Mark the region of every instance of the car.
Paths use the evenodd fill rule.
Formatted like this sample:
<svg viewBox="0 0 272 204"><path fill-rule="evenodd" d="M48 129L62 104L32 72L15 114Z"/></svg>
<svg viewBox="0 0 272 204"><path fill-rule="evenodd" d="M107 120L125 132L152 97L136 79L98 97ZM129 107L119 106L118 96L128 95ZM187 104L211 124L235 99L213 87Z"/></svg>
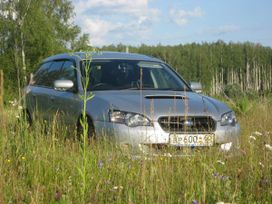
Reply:
<svg viewBox="0 0 272 204"><path fill-rule="evenodd" d="M60 54L46 58L41 64L28 86L24 88L25 96L25 110L30 122L34 120L36 115L43 120L50 121L57 113L59 120L71 127L78 128L82 117L84 102L82 98L85 87L89 94L93 94L93 98L86 102L86 111L89 127L88 136L98 138L102 136L113 137L118 143L135 147L155 146L160 147L167 146L176 148L213 147L226 147L230 149L239 148L240 126L233 111L225 104L211 97L200 94L201 88L200 83L188 83L172 68L168 64L157 58L135 53L109 52L78 52ZM83 86L89 78L88 87Z"/></svg>

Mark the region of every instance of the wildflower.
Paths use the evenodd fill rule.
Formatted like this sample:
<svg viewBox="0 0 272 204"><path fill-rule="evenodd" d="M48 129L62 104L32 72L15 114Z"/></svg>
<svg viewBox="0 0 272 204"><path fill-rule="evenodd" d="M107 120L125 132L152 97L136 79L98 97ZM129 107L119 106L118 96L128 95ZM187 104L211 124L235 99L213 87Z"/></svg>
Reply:
<svg viewBox="0 0 272 204"><path fill-rule="evenodd" d="M11 163L11 160L9 159L6 160L7 163Z"/></svg>
<svg viewBox="0 0 272 204"><path fill-rule="evenodd" d="M221 180L225 181L230 179L229 176L222 175L221 178Z"/></svg>
<svg viewBox="0 0 272 204"><path fill-rule="evenodd" d="M225 162L221 161L222 160L217 160L217 163L224 165L225 165Z"/></svg>
<svg viewBox="0 0 272 204"><path fill-rule="evenodd" d="M255 137L251 135L250 137L249 135L249 139L254 140L256 141L256 137Z"/></svg>
<svg viewBox="0 0 272 204"><path fill-rule="evenodd" d="M271 151L272 151L272 146L269 144L265 144L265 148Z"/></svg>
<svg viewBox="0 0 272 204"><path fill-rule="evenodd" d="M263 134L257 131L256 130L253 134L257 136L262 136Z"/></svg>
<svg viewBox="0 0 272 204"><path fill-rule="evenodd" d="M261 162L259 162L259 165L263 168L264 168L264 164Z"/></svg>
<svg viewBox="0 0 272 204"><path fill-rule="evenodd" d="M213 175L214 177L223 181L229 180L230 178L230 177L225 175L221 175L217 172L214 172Z"/></svg>
<svg viewBox="0 0 272 204"><path fill-rule="evenodd" d="M102 169L101 168L105 165L104 164L102 160L99 160L98 163L98 168Z"/></svg>
<svg viewBox="0 0 272 204"><path fill-rule="evenodd" d="M123 186L115 186L111 189L114 190L116 191L117 190L122 190L123 188Z"/></svg>
<svg viewBox="0 0 272 204"><path fill-rule="evenodd" d="M256 137L252 135L250 135L249 138L249 143L251 144L255 143L253 142L256 141Z"/></svg>
<svg viewBox="0 0 272 204"><path fill-rule="evenodd" d="M24 108L22 106L18 106L18 110L22 110Z"/></svg>
<svg viewBox="0 0 272 204"><path fill-rule="evenodd" d="M128 169L131 169L132 166L131 163L128 163Z"/></svg>
<svg viewBox="0 0 272 204"><path fill-rule="evenodd" d="M172 154L171 153L167 153L163 155L166 157L167 157L171 158L172 156Z"/></svg>
<svg viewBox="0 0 272 204"><path fill-rule="evenodd" d="M197 200L193 200L192 203L193 204L198 204Z"/></svg>
<svg viewBox="0 0 272 204"><path fill-rule="evenodd" d="M23 161L26 160L26 159L23 155L21 158Z"/></svg>
<svg viewBox="0 0 272 204"><path fill-rule="evenodd" d="M226 143L221 145L220 147L222 151L229 151L230 150L232 146L232 142L228 143Z"/></svg>
<svg viewBox="0 0 272 204"><path fill-rule="evenodd" d="M218 172L214 172L213 175L214 177L218 177L219 175L219 173Z"/></svg>
<svg viewBox="0 0 272 204"><path fill-rule="evenodd" d="M222 201L219 201L215 203L218 204L232 204L228 202L227 203Z"/></svg>
<svg viewBox="0 0 272 204"><path fill-rule="evenodd" d="M17 106L18 103L16 97L13 101L9 101L9 102L13 107Z"/></svg>

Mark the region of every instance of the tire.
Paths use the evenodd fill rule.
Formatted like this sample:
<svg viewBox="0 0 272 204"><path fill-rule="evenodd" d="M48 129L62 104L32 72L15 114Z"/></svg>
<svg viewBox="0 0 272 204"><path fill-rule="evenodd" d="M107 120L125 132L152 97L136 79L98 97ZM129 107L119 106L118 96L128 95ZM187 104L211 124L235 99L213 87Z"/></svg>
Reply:
<svg viewBox="0 0 272 204"><path fill-rule="evenodd" d="M28 110L24 110L23 109L22 113L21 117L22 116L21 120L27 122L25 123L29 126L27 127L32 127L33 123L31 116Z"/></svg>

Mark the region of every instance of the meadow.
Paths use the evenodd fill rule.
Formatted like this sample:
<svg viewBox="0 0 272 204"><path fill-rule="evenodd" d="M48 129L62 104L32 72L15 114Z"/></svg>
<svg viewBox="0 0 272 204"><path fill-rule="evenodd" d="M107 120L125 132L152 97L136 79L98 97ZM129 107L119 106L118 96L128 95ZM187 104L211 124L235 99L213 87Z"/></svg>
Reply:
<svg viewBox="0 0 272 204"><path fill-rule="evenodd" d="M175 150L169 150L172 154L163 154L156 156L134 153L115 144L105 139L94 141L86 144L67 137L66 133L55 123L45 131L41 124L37 124L29 130L26 124L17 119L17 109L11 105L7 105L1 114L2 120L0 126L0 203L127 203L131 204L142 203L250 203L272 203L272 98L260 98L247 104L245 109L243 104L236 107L242 131L241 136L241 147L239 152L233 153L222 152L215 148L188 150L192 155L174 157Z"/></svg>

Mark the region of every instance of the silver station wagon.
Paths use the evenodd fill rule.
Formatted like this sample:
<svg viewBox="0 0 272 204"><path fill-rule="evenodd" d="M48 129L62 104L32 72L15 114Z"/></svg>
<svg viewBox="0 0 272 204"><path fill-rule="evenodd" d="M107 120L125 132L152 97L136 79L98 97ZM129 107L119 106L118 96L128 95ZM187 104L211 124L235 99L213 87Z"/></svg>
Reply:
<svg viewBox="0 0 272 204"><path fill-rule="evenodd" d="M87 113L89 128L89 137L95 135L95 137L106 136L113 137L118 143L134 146L154 146L193 147L213 146L230 149L237 148L239 144L240 127L232 110L226 105L213 98L199 94L197 82L190 85L167 64L159 59L139 54L112 52L101 52L99 53L91 53L91 59L86 58L87 53L61 54L50 57L44 60L35 74L30 84L25 88L26 104L25 109L31 122L37 113L38 117L44 120L49 120L58 115L58 121L62 121L68 126L77 128L80 124L80 118L82 117L83 105L82 95L84 91L84 80L86 80L86 66L89 62L89 83L87 90L95 96L87 102Z"/></svg>

